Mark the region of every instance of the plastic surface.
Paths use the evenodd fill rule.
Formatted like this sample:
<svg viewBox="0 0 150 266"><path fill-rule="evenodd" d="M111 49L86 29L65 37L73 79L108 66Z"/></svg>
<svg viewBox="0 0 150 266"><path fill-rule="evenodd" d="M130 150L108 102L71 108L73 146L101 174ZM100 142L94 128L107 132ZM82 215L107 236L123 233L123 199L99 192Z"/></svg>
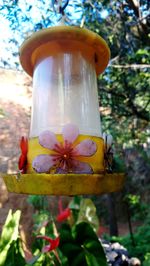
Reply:
<svg viewBox="0 0 150 266"><path fill-rule="evenodd" d="M77 51L81 51L84 56L88 58L89 61L94 59L94 64L97 75L103 72L107 66L110 58L110 51L107 44L104 39L97 34L89 30L78 27L70 26L57 26L55 27L51 27L47 29L40 30L40 31L33 34L22 44L20 51L20 61L24 70L30 75L33 76L33 70L38 58L43 56L47 57L48 54L57 52L60 50L64 52L76 50Z"/></svg>
<svg viewBox="0 0 150 266"><path fill-rule="evenodd" d="M21 193L26 194L49 195L75 195L96 194L100 194L109 193L121 190L123 187L125 178L125 174L117 173L116 174L86 175L71 174L65 175L59 174L55 175L47 174L39 174L9 175L2 175L9 192Z"/></svg>
<svg viewBox="0 0 150 266"><path fill-rule="evenodd" d="M101 130L98 97L96 75L94 65L85 60L81 53L76 51L72 53L59 53L48 57L40 61L35 68L33 78L33 101L31 122L30 133L30 137L37 137L43 130L50 130L55 133L60 134L63 126L69 123L74 124L79 127L80 134L95 136L101 136Z"/></svg>

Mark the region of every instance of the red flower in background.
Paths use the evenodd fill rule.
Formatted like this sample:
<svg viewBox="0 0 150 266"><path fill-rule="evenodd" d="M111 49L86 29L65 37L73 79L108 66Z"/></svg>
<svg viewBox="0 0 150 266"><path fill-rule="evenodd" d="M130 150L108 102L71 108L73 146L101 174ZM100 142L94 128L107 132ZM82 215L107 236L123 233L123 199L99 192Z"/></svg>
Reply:
<svg viewBox="0 0 150 266"><path fill-rule="evenodd" d="M42 252L44 253L49 252L55 250L58 246L60 242L60 237L59 236L54 239L51 238L47 236L38 235L40 236L37 236L37 238L40 238L45 240L49 242L49 245L47 245L42 248Z"/></svg>
<svg viewBox="0 0 150 266"><path fill-rule="evenodd" d="M98 236L102 237L104 233L105 234L109 234L109 231L107 227L101 225L99 228L98 232Z"/></svg>
<svg viewBox="0 0 150 266"><path fill-rule="evenodd" d="M70 217L71 213L70 209L68 208L65 209L60 213L57 215L56 220L59 222L61 222L65 220L69 217Z"/></svg>
<svg viewBox="0 0 150 266"><path fill-rule="evenodd" d="M18 165L19 169L22 174L25 174L27 169L27 160L28 144L28 139L26 137L22 137L20 143L21 154L19 158Z"/></svg>
<svg viewBox="0 0 150 266"><path fill-rule="evenodd" d="M59 212L59 213L56 218L57 221L60 222L61 222L69 218L71 214L71 211L68 207L64 209L62 207L62 201L60 197L58 204Z"/></svg>

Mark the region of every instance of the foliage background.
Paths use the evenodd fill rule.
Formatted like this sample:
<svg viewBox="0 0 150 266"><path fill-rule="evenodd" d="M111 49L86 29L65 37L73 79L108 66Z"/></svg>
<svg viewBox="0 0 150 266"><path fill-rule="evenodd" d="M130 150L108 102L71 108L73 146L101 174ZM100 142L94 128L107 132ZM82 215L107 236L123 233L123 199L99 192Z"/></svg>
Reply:
<svg viewBox="0 0 150 266"><path fill-rule="evenodd" d="M114 146L116 163L115 170L122 170L121 158L126 164L126 170L127 176L126 185L124 191L119 194L115 195L115 199L110 201L108 196L98 197L94 198L100 216L104 218L107 223L111 221L110 206L116 202L117 218L124 221L128 216L123 207L128 206L132 219L141 219L144 209L143 204L149 204L150 200L149 196L150 168L150 130L149 126L150 116L150 50L149 46L150 40L150 2L145 0L136 0L112 1L104 0L100 1L80 0L70 0L66 10L66 24L86 27L101 35L107 42L111 51L111 59L108 67L104 73L98 78L98 87L100 107L103 130L112 134L114 139ZM61 17L61 15L54 12L57 8L55 1L45 0L38 1L6 0L0 0L0 17L1 21L0 30L1 49L0 54L1 59L0 64L1 69L10 69L22 71L19 62L18 50L23 40L30 36L33 32L56 24ZM16 159L14 160L15 153L10 160L8 142L4 122L7 118L11 125L10 118L11 114L5 112L6 103L0 109L1 131L6 134L1 134L0 143L2 148L5 139L5 147L9 159L5 160L4 148L1 153L1 157L5 162L2 169L0 165L0 171L9 167L8 162L12 161L11 171L16 169ZM124 199L127 194L139 197L139 203L131 202L128 198L127 203ZM17 125L22 130L24 126L20 126L24 118L23 113L24 109L19 109L22 118ZM29 107L25 110L29 121ZM144 218L148 217L147 206ZM31 80L24 83L31 86ZM14 109L13 107L10 113L13 113ZM29 95L31 93L27 88Z"/></svg>

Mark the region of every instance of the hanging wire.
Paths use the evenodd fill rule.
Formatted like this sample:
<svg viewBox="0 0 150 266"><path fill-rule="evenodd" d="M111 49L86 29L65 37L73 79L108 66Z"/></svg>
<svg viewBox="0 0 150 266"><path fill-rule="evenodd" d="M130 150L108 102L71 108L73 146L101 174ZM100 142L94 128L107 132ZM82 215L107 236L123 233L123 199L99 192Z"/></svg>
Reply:
<svg viewBox="0 0 150 266"><path fill-rule="evenodd" d="M53 9L56 13L61 14L63 16L65 16L65 10L68 4L69 4L69 0L66 0L64 4L63 5L63 1L61 0L51 0L52 5Z"/></svg>
<svg viewBox="0 0 150 266"><path fill-rule="evenodd" d="M65 10L69 3L69 0L64 1L60 0L51 0L53 10L54 10L56 16L58 17L57 15L59 15L59 18L57 21L58 21L58 25L66 25L64 24L69 23L70 25L71 21L70 20L65 13Z"/></svg>

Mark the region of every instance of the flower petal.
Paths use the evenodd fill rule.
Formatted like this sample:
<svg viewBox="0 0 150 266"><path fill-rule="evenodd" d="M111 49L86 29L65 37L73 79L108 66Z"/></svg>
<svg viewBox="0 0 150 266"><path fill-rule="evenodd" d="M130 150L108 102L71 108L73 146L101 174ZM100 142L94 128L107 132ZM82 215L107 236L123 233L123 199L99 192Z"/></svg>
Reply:
<svg viewBox="0 0 150 266"><path fill-rule="evenodd" d="M42 248L42 253L46 253L50 251L51 251L51 245L47 245Z"/></svg>
<svg viewBox="0 0 150 266"><path fill-rule="evenodd" d="M50 251L56 249L59 245L60 241L60 237L59 236L54 239L51 239L50 242L51 243L50 247Z"/></svg>
<svg viewBox="0 0 150 266"><path fill-rule="evenodd" d="M22 152L23 155L26 155L28 151L28 139L26 137L22 136L20 142L20 148Z"/></svg>
<svg viewBox="0 0 150 266"><path fill-rule="evenodd" d="M44 155L39 155L36 157L35 158L32 163L32 166L35 171L39 173L45 173L49 172L50 168L55 164L54 159L49 155L42 154Z"/></svg>
<svg viewBox="0 0 150 266"><path fill-rule="evenodd" d="M23 174L26 173L27 165L27 156L26 156L23 154L21 154L20 158L19 156L18 167L19 169Z"/></svg>
<svg viewBox="0 0 150 266"><path fill-rule="evenodd" d="M58 214L56 218L56 219L58 222L62 222L70 217L71 213L71 210L68 208L65 209Z"/></svg>
<svg viewBox="0 0 150 266"><path fill-rule="evenodd" d="M87 140L84 140L80 143L74 148L74 153L75 151L76 155L87 156L91 156L96 153L97 149L97 146L95 142L89 139L85 139Z"/></svg>
<svg viewBox="0 0 150 266"><path fill-rule="evenodd" d="M48 148L48 149L52 150L54 149L56 144L58 144L58 142L54 133L50 131L47 130L43 132L39 135L39 141L40 145L44 147L44 148Z"/></svg>
<svg viewBox="0 0 150 266"><path fill-rule="evenodd" d="M63 127L62 132L63 135L64 141L68 141L69 143L73 143L75 141L79 134L79 130L77 126L72 124L67 124Z"/></svg>
<svg viewBox="0 0 150 266"><path fill-rule="evenodd" d="M40 238L45 240L49 242L49 245L44 246L42 250L43 253L51 251L57 248L60 242L60 237L59 236L54 239L51 238L47 236L38 235L36 238Z"/></svg>
<svg viewBox="0 0 150 266"><path fill-rule="evenodd" d="M88 163L82 162L75 160L73 160L72 163L72 172L78 174L91 174L93 173L93 169L92 168Z"/></svg>

